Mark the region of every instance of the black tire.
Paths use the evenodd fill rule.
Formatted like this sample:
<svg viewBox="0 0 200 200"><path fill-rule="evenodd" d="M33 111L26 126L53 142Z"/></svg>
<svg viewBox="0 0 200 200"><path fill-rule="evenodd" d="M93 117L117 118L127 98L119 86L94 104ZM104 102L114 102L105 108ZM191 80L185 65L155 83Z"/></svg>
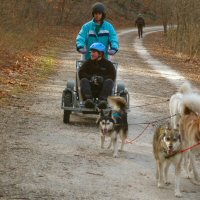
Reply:
<svg viewBox="0 0 200 200"><path fill-rule="evenodd" d="M63 99L64 97L64 106L67 107L71 107L72 105L72 93L69 91L65 91L64 95ZM67 110L64 110L63 121L65 123L69 123L70 119L70 117L71 111Z"/></svg>
<svg viewBox="0 0 200 200"><path fill-rule="evenodd" d="M129 109L129 102L130 104L129 99L129 95L127 90L125 90L120 96L124 98L127 104L127 108Z"/></svg>
<svg viewBox="0 0 200 200"><path fill-rule="evenodd" d="M125 89L125 84L123 82L119 82L117 85L117 95L120 96L120 93L124 91Z"/></svg>
<svg viewBox="0 0 200 200"><path fill-rule="evenodd" d="M71 107L73 106L72 97L72 92L74 89L75 85L75 81L73 80L69 80L67 83L66 88L63 94L63 98L65 108L66 107ZM70 110L64 110L63 118L63 122L67 124L68 123L70 122L70 118L71 112Z"/></svg>
<svg viewBox="0 0 200 200"><path fill-rule="evenodd" d="M70 117L71 111L65 110L64 109L63 121L66 125L67 124L70 122Z"/></svg>
<svg viewBox="0 0 200 200"><path fill-rule="evenodd" d="M75 85L75 81L73 80L69 80L67 83L66 88L71 90L72 92L74 89Z"/></svg>
<svg viewBox="0 0 200 200"><path fill-rule="evenodd" d="M127 95L126 91L122 93L121 92L120 97L123 97L126 101L127 103L128 99Z"/></svg>
<svg viewBox="0 0 200 200"><path fill-rule="evenodd" d="M123 82L121 82L117 84L117 96L119 96L125 98L126 102L127 100L127 98L125 92L125 86Z"/></svg>

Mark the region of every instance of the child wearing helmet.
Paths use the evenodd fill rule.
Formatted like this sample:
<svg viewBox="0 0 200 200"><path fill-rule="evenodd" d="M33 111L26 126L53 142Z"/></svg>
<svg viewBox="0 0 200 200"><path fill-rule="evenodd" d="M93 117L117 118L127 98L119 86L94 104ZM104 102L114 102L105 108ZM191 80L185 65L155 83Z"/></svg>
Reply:
<svg viewBox="0 0 200 200"><path fill-rule="evenodd" d="M112 91L114 86L114 82L116 77L116 73L114 65L109 60L105 59L104 55L106 50L105 46L101 43L94 43L90 46L91 54L91 59L90 59L85 62L84 62L79 71L80 85L81 93L86 108L94 108L95 105L93 99L98 97L99 101L98 108L101 109L105 109L107 106L107 97L111 95L112 95Z"/></svg>
<svg viewBox="0 0 200 200"><path fill-rule="evenodd" d="M85 54L85 57L87 61L91 57L89 50L90 47L93 43L98 42L104 44L105 48L105 58L108 58L108 54L113 55L118 51L119 45L117 34L112 24L111 24L105 20L106 14L105 10L105 6L101 3L98 2L93 5L92 10L92 15L93 19L82 26L82 27L76 39L76 47L79 52Z"/></svg>

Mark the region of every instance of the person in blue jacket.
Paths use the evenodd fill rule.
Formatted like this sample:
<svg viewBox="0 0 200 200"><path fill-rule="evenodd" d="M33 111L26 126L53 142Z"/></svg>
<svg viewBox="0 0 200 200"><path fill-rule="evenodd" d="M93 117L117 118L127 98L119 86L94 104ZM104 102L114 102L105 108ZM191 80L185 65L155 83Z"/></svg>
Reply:
<svg viewBox="0 0 200 200"><path fill-rule="evenodd" d="M109 59L108 58L108 55L113 55L118 51L119 45L118 37L113 25L105 20L106 14L105 10L105 6L101 3L98 2L93 5L92 9L92 13L93 19L82 26L82 27L76 39L76 45L77 51L78 51L83 54L87 54L85 56L86 61L87 60L91 58L90 50L90 46L94 43L99 42L105 45L105 58Z"/></svg>

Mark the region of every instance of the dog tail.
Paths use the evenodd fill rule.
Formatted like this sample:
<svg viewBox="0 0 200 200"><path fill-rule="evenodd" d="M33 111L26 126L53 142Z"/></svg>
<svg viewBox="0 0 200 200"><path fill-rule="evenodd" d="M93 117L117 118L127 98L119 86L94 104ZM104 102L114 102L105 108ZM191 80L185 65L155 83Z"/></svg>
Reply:
<svg viewBox="0 0 200 200"><path fill-rule="evenodd" d="M190 112L199 113L200 115L200 95L196 93L194 93L190 94L184 95L182 103L182 114L185 115L192 113Z"/></svg>
<svg viewBox="0 0 200 200"><path fill-rule="evenodd" d="M179 92L183 94L187 94L191 92L192 92L192 88L190 83L188 82L184 82L186 83L183 83L179 89Z"/></svg>
<svg viewBox="0 0 200 200"><path fill-rule="evenodd" d="M127 109L127 105L126 101L123 97L115 96L109 96L108 99L109 104L114 107L116 108L116 107L122 110L126 110Z"/></svg>

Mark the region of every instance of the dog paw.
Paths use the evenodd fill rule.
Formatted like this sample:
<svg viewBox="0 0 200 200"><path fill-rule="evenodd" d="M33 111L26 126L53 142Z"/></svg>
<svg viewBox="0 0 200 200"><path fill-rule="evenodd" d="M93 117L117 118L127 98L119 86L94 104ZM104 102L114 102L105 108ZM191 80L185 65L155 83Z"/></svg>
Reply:
<svg viewBox="0 0 200 200"><path fill-rule="evenodd" d="M100 149L99 152L99 154L105 154L105 150L104 149Z"/></svg>
<svg viewBox="0 0 200 200"><path fill-rule="evenodd" d="M163 183L161 183L159 182L157 186L159 187L157 188L164 188L164 187Z"/></svg>
<svg viewBox="0 0 200 200"><path fill-rule="evenodd" d="M192 177L192 174L187 172L184 174L184 178L189 179L193 178Z"/></svg>
<svg viewBox="0 0 200 200"><path fill-rule="evenodd" d="M113 154L114 159L115 158L119 157L118 154Z"/></svg>
<svg viewBox="0 0 200 200"><path fill-rule="evenodd" d="M167 182L166 180L165 185L170 185L171 184L168 180Z"/></svg>
<svg viewBox="0 0 200 200"><path fill-rule="evenodd" d="M181 198L182 196L183 195L179 192L181 191L176 191L175 193L175 197Z"/></svg>
<svg viewBox="0 0 200 200"><path fill-rule="evenodd" d="M184 178L189 179L193 178L189 175L185 175Z"/></svg>

